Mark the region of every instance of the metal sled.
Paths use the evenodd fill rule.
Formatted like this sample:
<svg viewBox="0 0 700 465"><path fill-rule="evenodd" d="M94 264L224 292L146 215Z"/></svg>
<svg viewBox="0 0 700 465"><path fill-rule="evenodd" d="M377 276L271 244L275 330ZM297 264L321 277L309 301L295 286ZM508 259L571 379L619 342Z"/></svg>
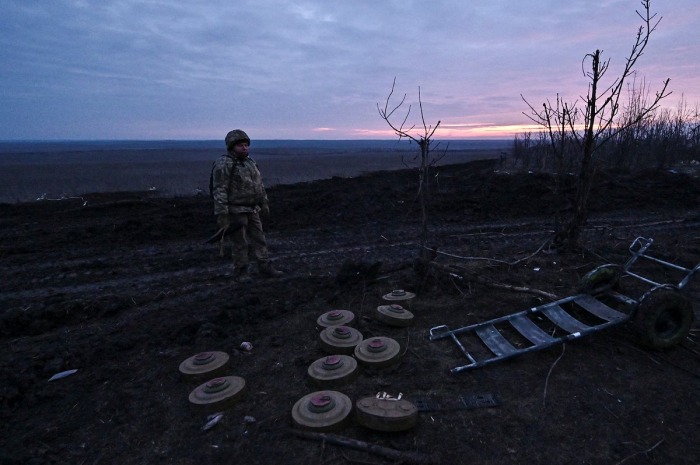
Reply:
<svg viewBox="0 0 700 465"><path fill-rule="evenodd" d="M630 246L631 258L621 267L617 265L604 265L589 272L582 280L580 294L488 321L452 330L443 325L430 328L429 341L451 338L469 362L451 369L452 374L485 366L564 343L640 317L639 332L649 345L661 348L676 344L687 336L693 317L693 309L689 301L683 299L679 292L687 285L700 268L700 262L692 270L646 254L654 240L637 237ZM678 284L663 284L630 270L641 258L682 273L682 278ZM634 299L614 290L621 276L629 276L652 286L640 299Z"/></svg>

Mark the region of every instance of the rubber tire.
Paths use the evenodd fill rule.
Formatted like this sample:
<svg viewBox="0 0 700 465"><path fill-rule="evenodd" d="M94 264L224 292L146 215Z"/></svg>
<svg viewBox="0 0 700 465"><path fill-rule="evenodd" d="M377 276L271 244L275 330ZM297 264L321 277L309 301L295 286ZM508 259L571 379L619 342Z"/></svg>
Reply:
<svg viewBox="0 0 700 465"><path fill-rule="evenodd" d="M585 274L581 279L578 288L578 292L584 294L596 294L619 288L619 282L622 272L622 266L611 264L607 264L599 266Z"/></svg>
<svg viewBox="0 0 700 465"><path fill-rule="evenodd" d="M694 319L694 310L691 302L677 291L669 289L658 289L643 297L632 320L635 331L640 343L650 348L657 349L664 349L672 347L680 343L686 339Z"/></svg>

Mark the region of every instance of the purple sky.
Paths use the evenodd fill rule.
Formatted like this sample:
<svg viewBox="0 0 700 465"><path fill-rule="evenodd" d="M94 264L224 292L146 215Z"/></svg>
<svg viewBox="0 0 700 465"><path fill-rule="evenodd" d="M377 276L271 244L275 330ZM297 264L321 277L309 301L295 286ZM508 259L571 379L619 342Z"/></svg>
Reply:
<svg viewBox="0 0 700 465"><path fill-rule="evenodd" d="M0 140L35 139L220 139L230 128L242 127L257 139L361 139L394 137L377 113L377 104L383 104L396 77L396 98L404 96L417 117L419 87L427 124L442 123L436 138L511 138L530 124L521 94L536 107L560 94L569 102L586 93L587 81L582 74L582 58L599 48L611 63L609 78L617 77L642 22L634 11L643 7L638 0L552 0L508 1L312 0L308 1L212 0L205 2L157 0L0 0ZM636 69L651 91L659 90L664 79L670 78L672 94L664 105L675 110L682 98L693 110L700 102L700 3L696 0L655 0L651 7L662 19Z"/></svg>

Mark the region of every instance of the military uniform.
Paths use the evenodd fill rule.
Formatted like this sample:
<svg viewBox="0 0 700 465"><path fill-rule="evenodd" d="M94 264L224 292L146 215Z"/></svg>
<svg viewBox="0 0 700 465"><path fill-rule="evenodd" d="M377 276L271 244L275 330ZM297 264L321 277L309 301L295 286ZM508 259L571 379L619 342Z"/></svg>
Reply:
<svg viewBox="0 0 700 465"><path fill-rule="evenodd" d="M229 152L221 156L215 163L212 174L212 194L214 202L214 213L220 226L235 224L242 227L232 228L230 234L233 243L232 254L237 278L249 279L247 270L251 258L257 262L260 273L267 276L279 276L280 272L272 268L269 261L269 254L260 218L260 211L268 211L268 200L261 174L255 162L246 154L242 156L234 153L233 147L240 142L250 142L248 136L242 130L235 130L228 133L225 140Z"/></svg>
<svg viewBox="0 0 700 465"><path fill-rule="evenodd" d="M213 182L214 214L218 215L224 213L231 214L259 212L263 205L267 205L268 201L261 174L254 160L249 157L243 159L228 154L220 156L215 164L213 174Z"/></svg>

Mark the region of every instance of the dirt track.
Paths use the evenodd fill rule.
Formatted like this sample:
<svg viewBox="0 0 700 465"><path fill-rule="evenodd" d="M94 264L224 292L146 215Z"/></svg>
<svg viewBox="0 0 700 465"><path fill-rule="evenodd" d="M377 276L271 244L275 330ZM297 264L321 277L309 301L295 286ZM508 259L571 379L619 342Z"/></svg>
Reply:
<svg viewBox="0 0 700 465"><path fill-rule="evenodd" d="M463 277L419 276L411 266L419 251L414 172L402 171L270 188L272 216L265 221L271 250L286 278L233 284L229 259L219 257L217 247L201 243L213 232L210 201L202 197L167 199L149 197L147 193L86 195L87 206L76 200L0 206L0 255L2 266L0 333L4 349L0 357L1 463L299 463L396 463L387 457L301 439L295 435L290 411L296 400L315 389L305 375L309 364L323 355L318 346L317 316L331 309L351 309L358 317L357 327L366 337L384 335L401 343L401 363L387 369L367 368L343 392L355 400L381 391L453 405L460 395L490 394L498 406L421 412L416 428L400 433L376 433L354 423L336 434L449 463L528 463L697 464L700 451L693 434L700 425L700 359L696 325L683 345L661 353L640 348L623 326L579 341L468 373L452 376L448 369L463 361L452 343L427 341L427 331L435 325L463 326L546 302L537 293L508 291L484 283L505 284L564 296L572 294L581 276L599 264L625 262L630 241L638 236L655 238L654 253L687 267L700 263L700 181L689 176L660 173L604 180L595 189L591 219L579 253L559 254L540 248L551 235L553 212L563 204L552 197L547 177L494 175L492 161L442 167L430 210L431 243L440 250L435 263L463 268ZM207 415L188 404L187 397L196 384L183 380L176 367L187 357L206 350L222 350L231 354L231 373L245 378L249 389L241 403L225 411L224 420L207 432L200 431ZM373 313L385 293L401 288L418 293L410 308L416 318L409 328L391 328L376 320ZM75 375L47 383L54 373L77 368ZM250 354L237 349L243 340L254 343ZM699 296L697 282L687 292L697 303ZM382 262L377 274L370 265Z"/></svg>

